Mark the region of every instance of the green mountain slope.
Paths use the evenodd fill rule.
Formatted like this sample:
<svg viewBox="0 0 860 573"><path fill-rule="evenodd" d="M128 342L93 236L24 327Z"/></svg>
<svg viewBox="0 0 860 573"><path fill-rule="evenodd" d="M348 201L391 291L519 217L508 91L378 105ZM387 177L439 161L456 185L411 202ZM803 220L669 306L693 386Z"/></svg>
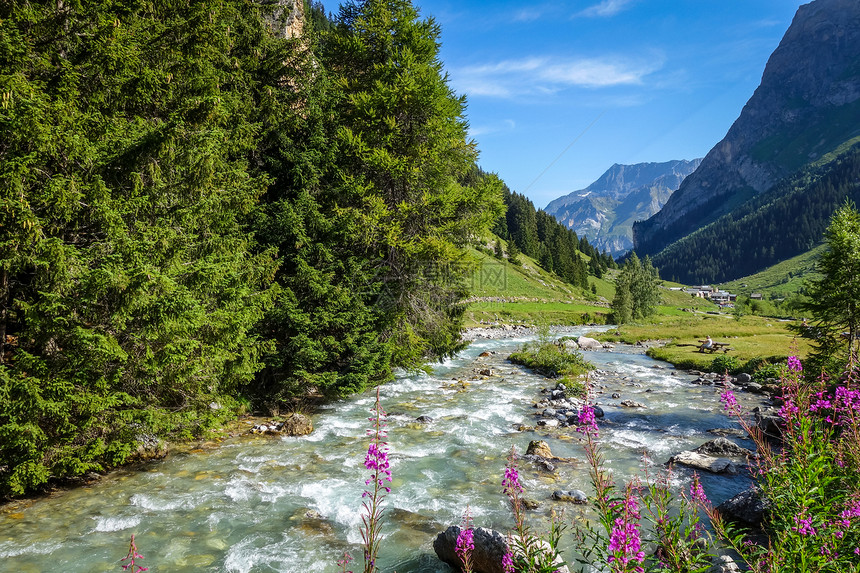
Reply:
<svg viewBox="0 0 860 573"><path fill-rule="evenodd" d="M829 156L779 183L767 192L748 200L738 207L713 222L669 246L654 257L654 263L660 270L661 276L686 283L697 284L726 281L753 274L777 263L806 252L819 242L832 214L846 199L860 203L860 144L856 144L836 157Z"/></svg>
<svg viewBox="0 0 860 573"><path fill-rule="evenodd" d="M722 284L720 287L731 292L746 295L754 293L760 293L777 297L785 297L800 292L808 281L813 280L819 276L816 269L816 262L824 248L822 244L809 251L781 262L755 274Z"/></svg>

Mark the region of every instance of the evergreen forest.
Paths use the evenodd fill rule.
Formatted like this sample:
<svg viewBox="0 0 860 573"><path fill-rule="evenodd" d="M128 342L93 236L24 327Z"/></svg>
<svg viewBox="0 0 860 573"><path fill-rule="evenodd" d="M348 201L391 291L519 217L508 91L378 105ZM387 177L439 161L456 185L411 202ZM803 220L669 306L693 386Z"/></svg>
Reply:
<svg viewBox="0 0 860 573"><path fill-rule="evenodd" d="M440 29L434 19L422 18L409 0L367 0L345 3L337 14L327 15L321 5L224 0L136 0L118 3L101 0L87 3L35 1L0 5L0 458L0 495L18 495L48 484L135 460L143 443L197 437L245 409L289 403L296 396L340 397L388 380L395 368L413 369L458 351L468 281L475 263L466 250L493 231L573 284L586 288L588 273L600 275L613 261L478 167L475 143L467 136L466 100L452 91L438 54Z"/></svg>

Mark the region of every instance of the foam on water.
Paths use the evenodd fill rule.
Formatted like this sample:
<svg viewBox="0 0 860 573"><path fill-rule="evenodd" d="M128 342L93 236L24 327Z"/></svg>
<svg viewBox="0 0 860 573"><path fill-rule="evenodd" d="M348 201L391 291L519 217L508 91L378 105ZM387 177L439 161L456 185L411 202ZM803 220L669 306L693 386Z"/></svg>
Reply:
<svg viewBox="0 0 860 573"><path fill-rule="evenodd" d="M52 541L50 542L41 542L20 544L9 542L8 543L0 542L0 558L9 558L26 555L46 555L54 553L62 548L62 543Z"/></svg>
<svg viewBox="0 0 860 573"><path fill-rule="evenodd" d="M101 532L107 532L120 531L138 526L142 520L142 516L138 515L133 516L117 517L97 517L94 531Z"/></svg>
<svg viewBox="0 0 860 573"><path fill-rule="evenodd" d="M301 569L306 572L313 563L304 563L299 560L299 555L295 548L285 541L277 541L261 535L249 535L228 549L224 562L224 570L234 573L247 573L256 568L278 571L295 571L296 564L301 564Z"/></svg>
<svg viewBox="0 0 860 573"><path fill-rule="evenodd" d="M205 495L192 495L174 492L165 492L166 497L159 497L154 495L140 494L140 493L132 495L129 501L133 505L148 510L162 512L192 509L198 505L205 499Z"/></svg>

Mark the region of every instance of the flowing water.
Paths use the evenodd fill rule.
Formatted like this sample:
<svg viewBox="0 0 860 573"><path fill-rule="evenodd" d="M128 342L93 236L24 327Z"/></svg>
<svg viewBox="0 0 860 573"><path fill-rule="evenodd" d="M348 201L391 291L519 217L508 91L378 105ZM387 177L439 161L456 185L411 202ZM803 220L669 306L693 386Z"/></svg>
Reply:
<svg viewBox="0 0 860 573"><path fill-rule="evenodd" d="M329 404L313 415L315 431L306 437L245 436L229 439L217 448L174 455L141 471L118 471L91 487L82 487L0 513L0 572L85 572L118 571L132 533L151 572L293 572L334 571L345 550L359 557L362 494L367 476L363 464L375 395L368 393ZM573 428L516 431L517 424L535 425L533 404L551 382L505 361L506 356L529 339L478 340L456 358L435 367L433 373L401 377L381 388L381 403L388 412L390 458L394 480L386 502L386 519L379 563L383 570L403 573L452 571L436 558L431 545L436 533L460 521L464 508L469 504L475 525L507 530L513 524L500 484L507 455L512 445L522 452L531 440L546 439L556 456L584 460L583 449ZM639 348L619 347L613 352L591 352L585 356L606 373L596 379L600 393L595 400L606 410L600 436L608 466L619 481L643 476L643 452L649 456L653 473L673 454L714 438L706 430L737 426L721 412L718 388L690 384L692 377L646 357ZM529 517L538 529L551 510L565 505L548 499L554 489L590 489L584 462L559 463L553 474L525 465L520 468L527 495L541 504ZM718 503L749 485L745 477L706 476L703 483L710 498ZM617 406L616 392L648 407L629 409ZM678 469L672 479L679 488L690 482L690 473ZM476 369L493 368L494 376L476 377ZM753 406L755 397L740 395L739 400ZM431 423L417 423L420 415L431 416ZM488 358L477 357L486 350L497 352Z"/></svg>

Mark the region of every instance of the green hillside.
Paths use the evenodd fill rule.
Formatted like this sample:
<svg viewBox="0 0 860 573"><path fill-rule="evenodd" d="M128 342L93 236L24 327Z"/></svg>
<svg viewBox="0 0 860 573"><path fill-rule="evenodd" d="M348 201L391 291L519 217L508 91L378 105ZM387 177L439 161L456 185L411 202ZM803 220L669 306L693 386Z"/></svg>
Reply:
<svg viewBox="0 0 860 573"><path fill-rule="evenodd" d="M754 293L760 293L777 297L785 297L800 292L806 282L820 277L816 270L816 262L825 247L821 245L809 251L781 262L755 274L719 285L724 289L737 294L746 295Z"/></svg>
<svg viewBox="0 0 860 573"><path fill-rule="evenodd" d="M603 323L609 311L608 302L614 295L614 285L609 281L589 276L587 281L595 286L596 294L562 281L558 276L543 269L534 259L523 254L519 254L520 265L511 264L506 258L500 259L473 248L469 250L477 264L472 276L471 293L466 313L466 326L476 326L483 323L524 324L548 323L553 324L578 324L594 322ZM505 241L500 241L507 253L508 245ZM495 244L495 237L486 244ZM585 260L589 257L581 255Z"/></svg>

